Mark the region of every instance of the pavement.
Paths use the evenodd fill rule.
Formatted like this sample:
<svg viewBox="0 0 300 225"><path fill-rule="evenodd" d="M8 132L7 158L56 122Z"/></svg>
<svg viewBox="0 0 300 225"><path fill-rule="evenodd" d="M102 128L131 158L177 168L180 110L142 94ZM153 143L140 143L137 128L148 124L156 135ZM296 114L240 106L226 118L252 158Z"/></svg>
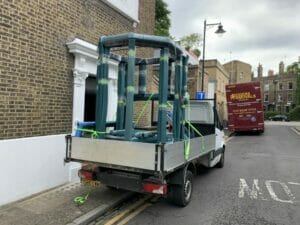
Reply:
<svg viewBox="0 0 300 225"><path fill-rule="evenodd" d="M115 204L117 204L124 199L128 197L132 193L125 191L109 189L104 186L96 187L88 187L78 183L70 183L53 189L7 205L0 207L0 225L49 225L80 224L84 221L84 215L87 213L98 213L108 209ZM86 196L88 193L89 195L85 204L79 206L73 202L73 199L78 196Z"/></svg>
<svg viewBox="0 0 300 225"><path fill-rule="evenodd" d="M124 199L128 198L133 193L125 191L110 189L102 185L98 187L92 187L84 186L78 182L76 183L69 183L41 193L34 195L22 200L5 205L0 207L0 225L41 225L45 225L82 224L85 219L85 215L93 213L96 215L114 206ZM80 206L74 203L73 199L78 196L86 196L88 193L88 198L84 205L80 205ZM231 135L231 131L225 130L225 140Z"/></svg>
<svg viewBox="0 0 300 225"><path fill-rule="evenodd" d="M280 121L265 121L265 125L278 126L287 126L300 127L300 121L292 121L288 122Z"/></svg>
<svg viewBox="0 0 300 225"><path fill-rule="evenodd" d="M34 195L22 200L5 205L0 207L0 225L16 225L14 224L22 225L49 225L78 224L82 224L87 214L89 215L94 213L96 215L114 206L124 199L128 198L133 193L126 191L110 189L102 185L98 187L91 187L85 186L77 182L78 183L69 183L59 187ZM74 203L73 199L78 196L86 196L88 193L88 198L84 205L78 205ZM230 132L225 130L225 135L229 136Z"/></svg>

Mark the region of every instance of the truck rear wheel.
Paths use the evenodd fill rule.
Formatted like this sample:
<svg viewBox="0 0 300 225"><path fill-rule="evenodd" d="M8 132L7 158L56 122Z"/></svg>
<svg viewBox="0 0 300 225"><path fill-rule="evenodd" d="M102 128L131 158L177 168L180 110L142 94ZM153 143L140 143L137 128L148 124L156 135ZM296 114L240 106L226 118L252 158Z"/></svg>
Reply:
<svg viewBox="0 0 300 225"><path fill-rule="evenodd" d="M221 152L221 156L220 160L216 165L217 168L223 168L225 163L225 152L224 150L222 154Z"/></svg>
<svg viewBox="0 0 300 225"><path fill-rule="evenodd" d="M173 185L169 188L171 188L170 193L168 196L168 200L174 204L179 206L184 207L190 202L192 196L193 186L193 175L191 171L187 170L186 169L185 176L182 178L184 181L182 185ZM183 175L185 174L183 173L182 173Z"/></svg>

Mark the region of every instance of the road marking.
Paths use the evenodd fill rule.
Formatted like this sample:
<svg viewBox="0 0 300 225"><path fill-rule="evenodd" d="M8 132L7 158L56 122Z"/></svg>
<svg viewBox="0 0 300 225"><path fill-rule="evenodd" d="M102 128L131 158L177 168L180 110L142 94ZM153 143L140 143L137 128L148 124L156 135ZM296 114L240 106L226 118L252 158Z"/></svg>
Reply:
<svg viewBox="0 0 300 225"><path fill-rule="evenodd" d="M293 204L294 202L292 201L296 199L295 198L291 192L291 191L285 183L277 181L269 180L268 179L265 183L270 195L272 198L273 199L280 202L289 203ZM275 193L273 188L271 184L273 183L277 183L281 185L283 189L286 194L290 199L289 200L285 200L278 198L278 197Z"/></svg>
<svg viewBox="0 0 300 225"><path fill-rule="evenodd" d="M292 182L288 182L288 184L297 185L299 185L300 187L300 183Z"/></svg>
<svg viewBox="0 0 300 225"><path fill-rule="evenodd" d="M119 225L124 225L128 223L128 222L139 214L143 211L148 207L152 205L151 203L146 203L139 208L130 214L118 223L116 224Z"/></svg>
<svg viewBox="0 0 300 225"><path fill-rule="evenodd" d="M300 186L300 183L294 182L289 182L285 183L280 181L270 180L266 180L265 183L266 188L272 200L278 201L279 202L293 204L299 202L299 201L294 200L296 199L292 192L289 188L287 184L294 185L296 185ZM250 188L250 185L249 186L244 178L240 178L239 187L238 197L240 198L244 198L246 194L250 199L268 200L269 199L264 198L263 194L260 187L259 188L259 183L258 179L253 179L252 188ZM275 184L279 185L287 197L287 199L283 199L278 197L279 196L275 193L274 186Z"/></svg>
<svg viewBox="0 0 300 225"><path fill-rule="evenodd" d="M293 130L296 134L300 135L300 133L297 129L293 127L293 128L290 129Z"/></svg>
<svg viewBox="0 0 300 225"><path fill-rule="evenodd" d="M261 191L258 185L258 179L254 179L253 182L252 188L251 190L247 183L245 179L241 178L240 179L240 187L239 192L238 194L239 198L243 198L246 192L251 199L257 199L259 195L259 197L263 200L266 200L263 196Z"/></svg>
<svg viewBox="0 0 300 225"><path fill-rule="evenodd" d="M155 196L149 195L141 199L124 209L119 213L112 218L111 218L103 223L105 225L121 225L125 224L140 213L148 207L154 203L151 203L157 201L160 196Z"/></svg>

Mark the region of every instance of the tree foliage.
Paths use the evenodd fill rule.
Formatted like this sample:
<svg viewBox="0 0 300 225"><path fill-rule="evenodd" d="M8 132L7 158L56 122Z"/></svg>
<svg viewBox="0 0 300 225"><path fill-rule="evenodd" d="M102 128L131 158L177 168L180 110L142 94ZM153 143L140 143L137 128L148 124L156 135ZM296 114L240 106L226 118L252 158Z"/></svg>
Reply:
<svg viewBox="0 0 300 225"><path fill-rule="evenodd" d="M296 103L299 107L300 105L300 65L297 70L297 78L296 93Z"/></svg>
<svg viewBox="0 0 300 225"><path fill-rule="evenodd" d="M180 41L180 45L181 45L187 49L192 51L197 57L199 57L201 52L200 53L200 49L199 51L201 41L201 37L199 33L194 33L187 35L181 38Z"/></svg>
<svg viewBox="0 0 300 225"><path fill-rule="evenodd" d="M293 109L291 111L288 116L289 116L289 119L293 121L300 121L300 105L297 106Z"/></svg>
<svg viewBox="0 0 300 225"><path fill-rule="evenodd" d="M296 62L293 63L287 67L287 72L291 72L295 73L297 77L296 88L296 104L300 106L300 63Z"/></svg>
<svg viewBox="0 0 300 225"><path fill-rule="evenodd" d="M171 25L170 19L169 16L171 12L168 9L168 5L163 1L165 0L156 0L155 7L155 27L154 31L155 35L164 36L170 36L169 30Z"/></svg>
<svg viewBox="0 0 300 225"><path fill-rule="evenodd" d="M199 33L193 33L189 35L187 35L185 36L180 39L180 44L186 48L189 49L198 49L200 47L201 37Z"/></svg>

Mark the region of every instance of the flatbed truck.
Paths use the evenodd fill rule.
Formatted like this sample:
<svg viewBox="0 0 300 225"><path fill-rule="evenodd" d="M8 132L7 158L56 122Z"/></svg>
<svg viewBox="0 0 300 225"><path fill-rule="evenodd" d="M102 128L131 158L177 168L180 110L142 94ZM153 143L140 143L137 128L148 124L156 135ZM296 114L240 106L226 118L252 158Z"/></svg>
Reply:
<svg viewBox="0 0 300 225"><path fill-rule="evenodd" d="M225 147L223 127L219 120L215 105L215 99L206 99L202 100L190 99L187 93L187 57L178 45L168 38L156 36L130 33L118 35L102 37L99 44L99 63L97 73L97 81L98 87L97 92L96 121L78 123L76 134L66 136L66 162L74 161L82 163L82 167L78 174L85 183L101 183L109 187L118 188L143 193L152 193L167 197L170 202L180 206L186 206L191 200L193 188L193 177L196 173L198 165L223 168L225 157ZM107 60L103 57L110 57L119 60L118 94L119 102L117 110L117 118L115 122L106 121L107 105L107 88L105 80L107 76ZM133 101L142 101L151 102L151 125L146 127L138 127L133 121ZM145 66L158 63L160 67L159 80L158 94L145 94ZM135 57L135 46L161 48L160 58L143 59ZM128 56L117 57L109 52L111 48L124 46L128 45ZM133 78L136 67L139 67L139 85L143 87L137 92L132 92ZM173 79L175 86L174 93L170 87L171 83L169 69L172 63L175 63L175 75Z"/></svg>

